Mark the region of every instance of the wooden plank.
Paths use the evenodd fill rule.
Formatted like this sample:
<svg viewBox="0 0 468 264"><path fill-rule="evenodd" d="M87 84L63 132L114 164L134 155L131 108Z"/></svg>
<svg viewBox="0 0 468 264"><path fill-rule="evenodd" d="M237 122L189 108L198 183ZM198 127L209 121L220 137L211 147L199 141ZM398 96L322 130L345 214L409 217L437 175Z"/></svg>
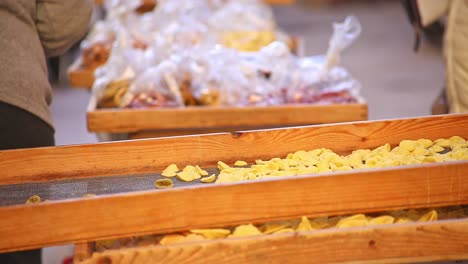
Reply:
<svg viewBox="0 0 468 264"><path fill-rule="evenodd" d="M11 184L25 182L36 182L72 178L144 173L162 171L168 164L175 163L180 165L197 164L204 167L215 166L217 161L233 162L240 158L251 163L257 159L270 159L276 157L283 157L289 153L301 150L310 150L318 148L328 148L338 153L348 153L353 150L363 148L374 148L387 143L394 145L405 139L413 140L423 138L434 140L440 138L448 138L455 135L468 138L468 114L436 116L429 117L323 125L294 128L209 135L154 139L93 144L86 145L54 147L31 149L0 151L0 184Z"/></svg>
<svg viewBox="0 0 468 264"><path fill-rule="evenodd" d="M257 127L266 126L274 126L278 127L356 121L367 120L367 104L333 104L331 105L291 105L260 107L193 107L170 109L103 109L87 112L88 131L93 132L125 133L159 129L172 129L205 128L251 126Z"/></svg>
<svg viewBox="0 0 468 264"><path fill-rule="evenodd" d="M165 233L201 228L228 226L251 222L256 223L296 218L304 215L311 216L376 212L406 208L430 208L451 205L468 204L468 182L466 178L468 170L468 162L451 162L449 163L352 172L308 177L293 177L259 181L171 189L104 196L93 198L12 206L0 208L0 237L9 238L0 240L0 252L20 250L74 242L82 242L144 234Z"/></svg>
<svg viewBox="0 0 468 264"><path fill-rule="evenodd" d="M94 82L95 77L94 76L94 69L85 69L81 68L81 59L78 59L68 68L67 73L68 81L71 87L77 88L86 89L90 90Z"/></svg>
<svg viewBox="0 0 468 264"><path fill-rule="evenodd" d="M404 224L345 229L332 229L328 230L232 239L198 242L167 246L149 246L141 248L114 250L108 250L80 263L85 264L112 263L117 264L125 263L132 264L149 264L156 259L158 263L170 264L183 263L199 264L222 263L282 264L287 263L305 264L320 263L407 263L455 260L468 258L468 219L422 223Z"/></svg>

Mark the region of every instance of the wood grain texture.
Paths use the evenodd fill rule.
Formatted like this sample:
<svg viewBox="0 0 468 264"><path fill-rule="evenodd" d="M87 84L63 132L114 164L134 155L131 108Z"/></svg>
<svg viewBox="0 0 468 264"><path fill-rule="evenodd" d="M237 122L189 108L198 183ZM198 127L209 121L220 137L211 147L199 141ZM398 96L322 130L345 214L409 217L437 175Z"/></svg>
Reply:
<svg viewBox="0 0 468 264"><path fill-rule="evenodd" d="M156 129L160 130L171 129L169 130L180 129L203 128L207 129L228 127L235 128L240 126L249 127L260 127L271 126L281 127L286 126L307 125L342 122L367 120L367 104L335 104L333 105L292 105L261 107L192 107L173 109L103 109L87 112L88 131L93 132L102 132L125 133ZM224 132L222 129L217 132Z"/></svg>
<svg viewBox="0 0 468 264"><path fill-rule="evenodd" d="M304 215L311 216L376 212L406 208L428 208L461 204L468 204L468 162L457 162L420 166L413 166L315 176L280 178L279 179L228 184L213 184L208 186L180 188L104 196L93 198L4 207L0 208L0 237L5 238L0 240L0 252L42 247L52 245L155 233L166 233L201 228L228 226L251 222L256 223L297 218Z"/></svg>
<svg viewBox="0 0 468 264"><path fill-rule="evenodd" d="M468 139L468 114L414 118L337 124L234 133L234 134L223 133L203 136L191 136L116 142L71 146L52 147L31 149L0 151L0 184L11 184L25 182L34 182L89 177L145 173L162 171L167 165L175 163L181 166L190 164L205 167L212 167L220 160L230 163L240 159L252 162L258 159L270 159L276 157L285 157L288 153L300 150L309 150L325 147L339 153L348 153L356 149L377 147L386 143L394 145L405 139L413 140L423 138L433 139L446 138L457 135Z"/></svg>
<svg viewBox="0 0 468 264"><path fill-rule="evenodd" d="M325 263L408 263L463 259L468 257L468 219L409 224L345 229L332 229L328 230L243 238L189 243L169 246L150 246L131 249L111 250L100 253L85 261L77 264L98 264L102 263L123 264L144 264L161 263L168 264L189 263L194 264L229 263L260 263L277 264L292 263L298 264Z"/></svg>

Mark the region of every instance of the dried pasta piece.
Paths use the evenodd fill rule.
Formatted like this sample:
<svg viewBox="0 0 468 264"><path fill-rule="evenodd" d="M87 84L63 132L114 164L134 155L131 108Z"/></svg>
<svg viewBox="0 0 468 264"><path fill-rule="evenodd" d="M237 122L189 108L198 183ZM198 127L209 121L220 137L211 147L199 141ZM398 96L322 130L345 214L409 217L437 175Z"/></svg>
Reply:
<svg viewBox="0 0 468 264"><path fill-rule="evenodd" d="M408 151L411 152L416 148L416 142L411 140L405 140L401 141L399 145L400 149L403 149Z"/></svg>
<svg viewBox="0 0 468 264"><path fill-rule="evenodd" d="M429 148L429 151L434 154L435 153L442 152L446 149L445 148L439 145L433 145L433 146Z"/></svg>
<svg viewBox="0 0 468 264"><path fill-rule="evenodd" d="M176 176L179 169L176 164L172 164L170 165L164 169L161 175L165 177L174 177Z"/></svg>
<svg viewBox="0 0 468 264"><path fill-rule="evenodd" d="M434 221L438 220L438 214L436 210L432 210L428 212L419 218L418 221Z"/></svg>
<svg viewBox="0 0 468 264"><path fill-rule="evenodd" d="M154 186L159 189L163 189L172 188L174 185L171 179L159 179L154 182Z"/></svg>
<svg viewBox="0 0 468 264"><path fill-rule="evenodd" d="M224 238L230 235L231 231L227 229L195 229L189 231L194 234L203 236L206 239L215 239Z"/></svg>
<svg viewBox="0 0 468 264"><path fill-rule="evenodd" d="M225 169L227 169L231 167L229 166L225 163L221 161L218 161L217 165L220 172L224 170Z"/></svg>
<svg viewBox="0 0 468 264"><path fill-rule="evenodd" d="M453 146L458 145L466 146L467 142L464 138L457 136L452 136L449 140L451 143L452 148Z"/></svg>
<svg viewBox="0 0 468 264"><path fill-rule="evenodd" d="M181 242L192 242L205 240L205 239L202 235L194 234L189 234L183 238Z"/></svg>
<svg viewBox="0 0 468 264"><path fill-rule="evenodd" d="M324 171L328 172L330 169L330 164L325 160L319 160L319 161L316 166L317 166L319 172L324 172Z"/></svg>
<svg viewBox="0 0 468 264"><path fill-rule="evenodd" d="M200 181L200 182L205 183L212 183L216 180L216 176L217 175L213 174L210 176L201 178Z"/></svg>
<svg viewBox="0 0 468 264"><path fill-rule="evenodd" d="M341 228L355 227L366 226L368 225L368 221L365 215L361 214L357 214L352 216L341 219L336 225L336 227Z"/></svg>
<svg viewBox="0 0 468 264"><path fill-rule="evenodd" d="M309 231L314 230L316 229L312 227L311 223L307 217L303 216L301 217L301 221L298 225L296 229L296 231Z"/></svg>
<svg viewBox="0 0 468 264"><path fill-rule="evenodd" d="M207 176L209 175L207 171L202 169L197 165L195 167L196 172L201 176Z"/></svg>
<svg viewBox="0 0 468 264"><path fill-rule="evenodd" d="M417 143L423 146L423 147L427 149L431 147L433 144L433 142L431 140L427 139L420 139L416 141L418 142Z"/></svg>
<svg viewBox="0 0 468 264"><path fill-rule="evenodd" d="M274 234L290 233L292 233L296 231L292 228L284 228L286 229L281 229L273 233Z"/></svg>
<svg viewBox="0 0 468 264"><path fill-rule="evenodd" d="M41 201L41 197L37 195L34 195L30 197L26 200L26 204L36 203L40 203Z"/></svg>
<svg viewBox="0 0 468 264"><path fill-rule="evenodd" d="M195 180L194 174L196 173L190 172L186 172L182 171L182 172L177 173L177 178L181 181L187 182L191 182Z"/></svg>
<svg viewBox="0 0 468 264"><path fill-rule="evenodd" d="M166 245L179 243L184 241L185 236L184 236L180 234L168 234L170 235L165 235L160 241L159 243L162 245Z"/></svg>
<svg viewBox="0 0 468 264"><path fill-rule="evenodd" d="M450 140L446 139L437 139L439 140L435 140L434 143L439 146L446 148L446 147L450 147L451 143Z"/></svg>
<svg viewBox="0 0 468 264"><path fill-rule="evenodd" d="M292 227L291 226L291 224L287 222L275 222L271 223L268 223L264 225L261 227L261 231L265 234L271 234L275 233L280 230L288 228Z"/></svg>
<svg viewBox="0 0 468 264"><path fill-rule="evenodd" d="M417 147L413 152L414 155L417 156L425 156L431 153L430 152L430 151L422 147Z"/></svg>
<svg viewBox="0 0 468 264"><path fill-rule="evenodd" d="M234 165L238 167L240 167L247 166L248 164L248 163L244 161L239 160L235 162Z"/></svg>
<svg viewBox="0 0 468 264"><path fill-rule="evenodd" d="M235 228L234 232L230 235L228 236L231 237L240 237L249 236L260 235L262 234L260 230L258 228L251 224L246 224L248 225L241 225Z"/></svg>
<svg viewBox="0 0 468 264"><path fill-rule="evenodd" d="M390 224L394 223L395 219L394 217L386 215L382 216L381 216L370 219L368 223L370 224L368 225L377 225Z"/></svg>

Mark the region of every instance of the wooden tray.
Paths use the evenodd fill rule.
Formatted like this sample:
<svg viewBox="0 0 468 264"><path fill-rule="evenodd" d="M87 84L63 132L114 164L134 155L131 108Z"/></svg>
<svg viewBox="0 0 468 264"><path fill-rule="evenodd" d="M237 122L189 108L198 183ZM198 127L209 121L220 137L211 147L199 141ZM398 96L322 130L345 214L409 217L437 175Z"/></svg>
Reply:
<svg viewBox="0 0 468 264"><path fill-rule="evenodd" d="M81 58L79 58L68 68L67 73L67 75L70 86L76 88L82 88L86 89L91 90L95 78L94 75L94 69L86 69L82 68L82 62Z"/></svg>
<svg viewBox="0 0 468 264"><path fill-rule="evenodd" d="M201 134L270 128L342 122L367 120L368 116L366 103L321 105L290 105L263 107L190 107L175 109L96 109L96 98L92 97L88 106L87 117L87 124L89 132L121 134L127 134L130 139Z"/></svg>
<svg viewBox="0 0 468 264"><path fill-rule="evenodd" d="M0 252L34 248L67 243L79 243L103 239L148 234L174 232L198 228L228 226L251 222L256 223L295 218L304 215L311 216L376 212L406 208L424 208L468 204L468 161L369 170L359 170L339 173L224 184L186 186L167 190L145 190L129 193L118 192L93 198L60 200L31 205L18 204L0 207L0 238ZM445 138L457 135L468 139L468 115L450 115L410 119L404 119L315 126L228 134L222 133L213 135L141 140L84 145L0 151L0 188L16 188L22 184L51 184L52 189L71 184L75 187L84 183L79 180L95 178L117 180L127 175L159 172L170 163L199 165L205 168L213 167L218 160L232 162L240 158L250 162L256 159L269 159L302 149L329 148L342 155L358 148L374 148L386 143L397 145L402 139ZM234 251L242 262L271 263L284 263L293 256L302 264L311 259L330 261L368 260L403 261L455 259L467 257L467 220L449 221L356 229L255 238L175 246L154 250L168 264L176 256L176 260L194 261L193 256L203 257L209 249L214 256L225 257ZM316 247L323 244L333 246L333 253ZM205 258L210 263L219 258ZM342 241L353 242L350 246ZM102 189L110 187L103 183Z"/></svg>

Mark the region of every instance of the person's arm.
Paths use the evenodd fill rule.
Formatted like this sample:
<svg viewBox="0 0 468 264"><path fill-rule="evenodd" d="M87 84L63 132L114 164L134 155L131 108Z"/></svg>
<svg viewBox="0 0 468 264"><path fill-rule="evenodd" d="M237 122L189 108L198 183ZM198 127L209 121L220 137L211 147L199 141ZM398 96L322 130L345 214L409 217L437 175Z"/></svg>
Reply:
<svg viewBox="0 0 468 264"><path fill-rule="evenodd" d="M37 0L36 13L36 27L46 55L49 57L61 55L84 36L88 30L88 26L92 11L92 1L88 0Z"/></svg>

